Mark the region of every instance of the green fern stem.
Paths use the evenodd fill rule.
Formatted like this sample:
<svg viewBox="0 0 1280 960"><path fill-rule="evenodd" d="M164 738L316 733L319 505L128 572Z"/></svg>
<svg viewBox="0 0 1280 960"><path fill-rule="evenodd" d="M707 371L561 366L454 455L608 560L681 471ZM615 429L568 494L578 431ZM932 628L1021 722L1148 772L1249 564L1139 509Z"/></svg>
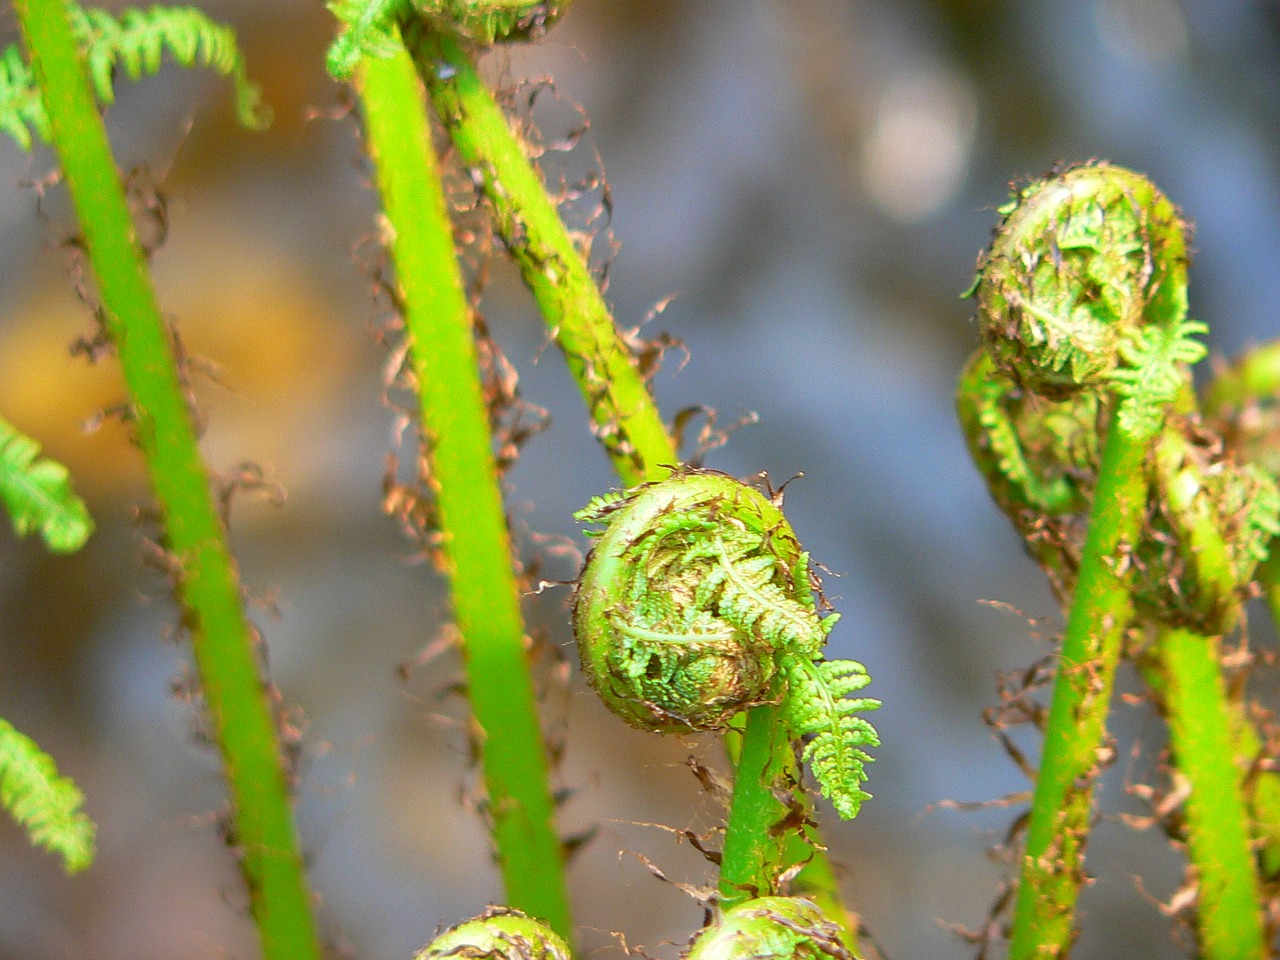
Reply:
<svg viewBox="0 0 1280 960"><path fill-rule="evenodd" d="M1084 877L1083 862L1092 805L1092 788L1100 763L1099 751L1123 636L1132 616L1132 566L1126 555L1138 539L1148 491L1144 467L1147 438L1134 438L1115 428L1105 442L1087 538L1061 648L1027 832L1009 952L1011 960L1065 956L1073 937L1074 906Z"/></svg>
<svg viewBox="0 0 1280 960"><path fill-rule="evenodd" d="M1189 859L1195 869L1197 886L1197 926L1201 955L1206 960L1260 960L1267 955L1261 905L1261 891L1253 856L1239 752L1237 717L1228 699L1220 666L1219 639L1182 626L1162 629L1151 651L1153 665L1144 673L1157 691L1169 727L1171 744L1177 769L1190 786L1183 807Z"/></svg>
<svg viewBox="0 0 1280 960"><path fill-rule="evenodd" d="M561 936L571 937L572 927L564 876L564 855L555 828L546 752L541 735L507 527L493 456L473 337L471 312L464 290L421 91L409 57L403 50L388 58L364 60L361 93L367 120L367 136L382 198L410 344L410 360L418 386L422 430L430 456L458 627L462 638L471 707L480 730L479 743L499 863L510 905L547 921Z"/></svg>
<svg viewBox="0 0 1280 960"><path fill-rule="evenodd" d="M531 291L585 401L597 435L625 487L664 477L678 464L678 454L634 359L619 335L609 309L580 249L565 227L526 146L512 130L508 120L485 85L464 45L454 38L428 33L421 24L414 24L406 38L424 83L462 162L478 173L480 185L492 209L495 225Z"/></svg>
<svg viewBox="0 0 1280 960"><path fill-rule="evenodd" d="M279 741L252 631L243 611L241 590L202 460L167 326L160 312L101 121L77 52L64 0L20 0L15 4L50 123L51 141L58 152L100 291L107 331L116 345L131 399L134 429L166 527L166 544L176 563L179 588L207 706L218 737L233 804L235 842L267 960L319 958L321 952L294 827Z"/></svg>
<svg viewBox="0 0 1280 960"><path fill-rule="evenodd" d="M735 773L734 789L725 831L719 882L720 902L726 907L778 892L777 878L786 859L785 836L776 829L787 817L787 808L776 788L782 785L794 786L798 779L798 770L779 707L765 704L748 711Z"/></svg>

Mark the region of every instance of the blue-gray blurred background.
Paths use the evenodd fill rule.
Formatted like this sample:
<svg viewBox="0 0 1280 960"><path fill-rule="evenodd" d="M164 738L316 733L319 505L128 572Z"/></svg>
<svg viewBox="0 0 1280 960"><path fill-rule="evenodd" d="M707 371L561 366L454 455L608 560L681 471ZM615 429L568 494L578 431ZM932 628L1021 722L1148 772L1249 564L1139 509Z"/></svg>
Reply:
<svg viewBox="0 0 1280 960"><path fill-rule="evenodd" d="M612 188L617 252L609 291L620 324L632 327L672 293L676 299L646 330L667 330L690 348L682 370L674 354L656 385L665 412L710 404L724 423L759 415L705 462L728 473L788 479L787 510L843 615L830 654L865 661L883 702L869 804L852 824L819 807L849 898L893 960L971 956L952 926L982 927L1003 872L985 856L1015 812L934 810L939 801L993 799L1026 786L980 719L996 698L995 677L1045 656L1058 619L1051 596L969 465L951 409L952 382L976 338L963 292L1010 181L1065 161L1102 157L1149 172L1197 224L1192 305L1225 355L1280 334L1280 4L1231 0L582 0L537 47L488 57L489 74L505 85L551 73L561 98L584 108ZM221 471L252 460L289 491L284 507L238 500L232 535L278 684L305 732L298 815L326 930L344 956L401 960L433 934L501 897L472 798L455 658L414 665L448 619L441 581L379 509L395 420L379 401L386 355L369 334L382 317L352 249L369 247L377 213L354 124L321 64L333 21L316 0L204 0L204 8L234 24L277 116L268 133L236 130L225 84L174 69L122 90L108 122L122 167L149 166L168 194L172 234L153 261L162 299L195 352L217 364L217 377L200 386L209 461ZM58 559L0 529L0 713L44 744L83 788L100 827L99 862L71 880L0 821L0 957L190 960L258 955L232 860L216 834L225 799L214 752L198 744L193 707L172 690L189 668L163 578L147 568L135 508L148 502L139 460L117 423L84 429L121 395L110 362L91 367L67 348L91 323L70 289L59 245L73 228L55 189L42 223L32 185L52 168L48 152L27 156L0 144L0 411L71 467L100 527L82 554ZM699 906L623 850L644 855L676 881L705 882L709 868L670 828L708 829L719 813L683 763L690 754L718 763L717 744L641 735L606 714L576 676L547 711L567 727L565 832L597 831L571 868L577 920L591 954L619 956L615 931L653 955L670 956L702 918ZM525 395L554 418L508 479L511 508L531 550L536 535L583 544L570 512L614 483L561 363L513 270L495 263L484 310L495 337L520 371ZM1158 906L1177 888L1182 860L1155 831L1138 832L1115 814L1144 812L1125 786L1150 774L1151 762L1129 760L1134 738L1158 749L1162 728L1145 707L1119 703L1113 719L1121 760L1105 780L1077 958L1184 956ZM531 601L530 614L571 659L563 588Z"/></svg>

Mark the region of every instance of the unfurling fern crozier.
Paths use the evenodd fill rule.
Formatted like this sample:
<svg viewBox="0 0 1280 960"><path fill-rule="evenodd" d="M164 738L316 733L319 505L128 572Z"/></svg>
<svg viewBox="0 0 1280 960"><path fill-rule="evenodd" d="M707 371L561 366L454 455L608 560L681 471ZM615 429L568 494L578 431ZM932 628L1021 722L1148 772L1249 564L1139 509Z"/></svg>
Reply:
<svg viewBox="0 0 1280 960"><path fill-rule="evenodd" d="M867 795L861 787L870 758L861 747L879 745L875 729L856 713L878 707L878 700L848 697L871 682L864 667L853 661L823 661L821 650L839 615L820 616L814 599L808 558L777 504L757 490L718 472L689 470L660 482L597 498L575 515L579 520L605 525L582 571L575 598L574 625L584 674L612 711L634 726L665 733L723 729L734 715L753 706L777 702L791 738L805 741L803 753L822 789L842 817L853 818Z"/></svg>

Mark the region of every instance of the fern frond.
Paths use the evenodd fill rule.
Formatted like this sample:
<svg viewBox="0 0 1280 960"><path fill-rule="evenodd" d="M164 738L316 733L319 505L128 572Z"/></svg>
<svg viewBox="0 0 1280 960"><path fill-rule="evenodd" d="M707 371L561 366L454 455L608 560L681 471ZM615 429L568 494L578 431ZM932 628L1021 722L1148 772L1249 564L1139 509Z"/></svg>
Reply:
<svg viewBox="0 0 1280 960"><path fill-rule="evenodd" d="M1193 336L1207 333L1207 325L1198 321L1185 320L1169 325L1149 325L1136 329L1119 348L1126 366L1113 372L1112 377L1117 392L1123 398L1118 413L1122 428L1143 436L1152 436L1159 429L1162 411L1173 401L1186 379L1187 374L1182 365L1198 362L1206 353L1206 347Z"/></svg>
<svg viewBox="0 0 1280 960"><path fill-rule="evenodd" d="M127 9L117 18L102 10L84 10L72 5L72 24L89 70L96 96L107 105L114 101L113 75L118 66L133 80L158 72L166 48L177 63L185 67L203 66L231 79L235 91L237 119L247 128L258 129L270 123L270 113L263 102L260 88L250 81L234 32L229 26L215 22L197 8L156 6L147 10Z"/></svg>
<svg viewBox="0 0 1280 960"><path fill-rule="evenodd" d="M113 104L115 96L113 80L118 66L133 80L158 72L166 49L178 63L186 67L203 66L233 80L237 118L247 128L258 129L270 124L270 111L262 100L260 88L250 81L232 28L209 19L200 9L186 7L157 7L125 10L118 18L103 10L84 9L68 1L68 14L97 99L104 104ZM10 45L0 56L0 129L9 134L24 150L30 149L34 136L47 140L48 122L32 72L18 45Z"/></svg>
<svg viewBox="0 0 1280 960"><path fill-rule="evenodd" d="M43 140L48 137L48 122L32 70L24 58L21 50L17 44L8 46L0 56L0 129L9 134L25 151L31 148L34 133Z"/></svg>
<svg viewBox="0 0 1280 960"><path fill-rule="evenodd" d="M410 7L409 0L335 0L329 4L329 8L344 26L326 54L326 68L333 78L342 81L349 79L364 56L384 58L392 55L399 46L395 26L399 14Z"/></svg>
<svg viewBox="0 0 1280 960"><path fill-rule="evenodd" d="M879 737L873 726L856 713L879 708L880 701L869 698L847 698L868 685L871 679L862 664L852 661L815 661L796 656L783 658L782 666L788 685L783 706L784 715L794 738L811 737L803 749L803 760L809 764L823 795L828 798L843 819L856 818L862 802L871 796L860 787L866 779L865 765L872 759L861 747L879 745Z"/></svg>
<svg viewBox="0 0 1280 960"><path fill-rule="evenodd" d="M81 810L83 795L73 781L58 774L54 761L30 738L19 732L5 720L0 719L0 802L26 831L31 842L61 856L67 873L75 873L89 866L94 858L95 825Z"/></svg>
<svg viewBox="0 0 1280 960"><path fill-rule="evenodd" d="M825 636L814 611L787 594L775 581L778 560L770 555L736 559L730 556L722 540L716 537L718 559L726 574L717 602L719 614L739 629L753 634L764 642L770 650L790 648L807 651L820 649Z"/></svg>
<svg viewBox="0 0 1280 960"><path fill-rule="evenodd" d="M38 529L48 548L56 552L69 553L78 550L93 532L94 525L84 502L73 492L67 468L50 459L37 459L41 447L35 440L23 434L5 420L0 419L0 500L8 510L17 533L22 536Z"/></svg>

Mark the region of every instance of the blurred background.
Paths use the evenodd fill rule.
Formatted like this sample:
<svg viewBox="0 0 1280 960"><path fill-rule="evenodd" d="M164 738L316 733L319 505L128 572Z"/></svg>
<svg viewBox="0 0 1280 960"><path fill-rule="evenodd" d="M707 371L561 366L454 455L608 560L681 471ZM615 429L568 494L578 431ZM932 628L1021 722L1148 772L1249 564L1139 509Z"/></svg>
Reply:
<svg viewBox="0 0 1280 960"><path fill-rule="evenodd" d="M724 424L759 415L705 462L735 475L788 480L786 509L843 616L829 653L866 662L883 705L869 802L853 824L818 806L848 897L893 960L972 956L953 928L983 926L1004 871L986 857L1015 811L936 809L939 802L989 800L1027 786L981 720L997 699L996 677L1042 658L1059 623L1051 596L969 463L952 410L953 381L977 338L963 292L1012 179L1043 172L1056 162L1101 157L1148 172L1197 224L1191 302L1222 355L1280 335L1280 86L1280 3L1264 0L580 0L538 46L487 57L489 74L505 86L551 73L560 97L585 109L612 188L619 250L609 273L618 322L631 327L675 294L647 331L666 330L689 346L656 380L664 411L709 404ZM376 210L354 120L321 66L333 21L317 0L203 0L203 9L234 24L277 119L265 134L236 129L225 83L175 69L121 89L108 123L123 169L146 166L167 195L171 235L153 260L162 300L192 349L218 368L200 388L209 461L222 472L252 460L289 493L282 508L244 495L233 512L233 540L278 683L305 731L299 820L325 928L342 956L396 960L501 896L477 816L451 656L418 663L448 618L441 581L378 506L395 420L379 399L386 354L369 333L385 318L352 251L368 248ZM253 958L258 952L233 863L216 834L225 798L214 751L199 744L193 706L178 693L189 667L164 579L148 568L136 509L148 501L139 458L113 420L94 429L97 413L121 399L111 362L91 366L67 349L92 326L69 286L61 244L74 228L57 189L39 214L33 185L52 169L48 152L25 153L0 143L0 412L70 466L99 526L84 552L60 559L0 528L0 713L47 748L83 788L100 830L98 863L72 880L0 817L0 956L27 960ZM642 854L676 881L706 882L708 866L668 828L707 830L719 813L684 764L690 754L719 763L716 742L645 736L611 718L576 677L546 707L568 738L559 783L576 791L564 809L566 832L596 831L571 868L577 916L590 955L619 955L619 941L670 957L701 920L700 907L629 854ZM483 308L494 336L521 373L524 395L553 418L508 478L510 502L526 548L584 542L569 514L615 481L587 431L579 398L513 270L496 262ZM1155 831L1135 831L1119 815L1145 812L1125 788L1151 773L1130 747L1161 744L1161 725L1145 707L1119 703L1111 721L1122 758L1106 777L1076 958L1184 956L1159 908L1177 888L1182 860ZM562 588L530 601L530 620L572 659ZM547 574L569 578L574 565L556 553ZM1272 643L1260 613L1254 642Z"/></svg>

